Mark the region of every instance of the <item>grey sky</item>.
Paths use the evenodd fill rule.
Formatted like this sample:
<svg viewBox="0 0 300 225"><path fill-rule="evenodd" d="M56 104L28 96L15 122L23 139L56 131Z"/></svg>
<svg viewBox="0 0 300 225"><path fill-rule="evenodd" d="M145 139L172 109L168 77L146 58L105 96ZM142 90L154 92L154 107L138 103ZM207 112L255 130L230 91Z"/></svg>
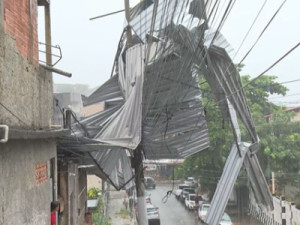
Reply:
<svg viewBox="0 0 300 225"><path fill-rule="evenodd" d="M65 78L58 75L54 75L54 81L57 83L79 83L88 84L91 88L101 85L108 79L110 75L118 41L124 25L124 13L117 14L109 17L90 21L89 18L99 15L122 9L124 8L124 0L115 0L111 1L107 0L63 0L65 1L51 0L52 32L52 43L60 45L63 52L63 59L58 63L56 67L73 73L73 78ZM300 8L300 0L287 0L284 6L256 46L244 62L245 67L241 74L249 74L253 77L257 76L286 52L300 41L300 15L298 12ZM223 27L221 31L235 50L237 50L241 42L264 1L265 0L236 0L234 7ZM277 9L284 0L269 0L247 39L235 58L234 62L238 63L257 38L260 33ZM279 83L300 78L300 48L292 53L279 64L267 73L277 75ZM300 104L300 94L298 95L274 99L274 101L287 103ZM290 89L289 95L293 94L300 93L300 81L285 85ZM140 1L138 0L132 0L131 6ZM39 21L39 26L42 27L42 21ZM222 4L229 0L221 0ZM42 12L38 12L41 19ZM42 34L39 39L43 41Z"/></svg>

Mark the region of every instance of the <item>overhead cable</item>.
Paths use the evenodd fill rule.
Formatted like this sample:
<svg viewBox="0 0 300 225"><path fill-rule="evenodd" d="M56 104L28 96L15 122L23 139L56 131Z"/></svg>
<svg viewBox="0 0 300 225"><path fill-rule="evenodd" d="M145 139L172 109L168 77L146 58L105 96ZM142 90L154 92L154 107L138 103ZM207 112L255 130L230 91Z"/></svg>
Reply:
<svg viewBox="0 0 300 225"><path fill-rule="evenodd" d="M28 124L21 119L20 118L19 116L18 116L7 107L2 103L0 101L0 105L12 115L17 119L25 125L28 126L30 125Z"/></svg>
<svg viewBox="0 0 300 225"><path fill-rule="evenodd" d="M276 16L287 0L284 0L277 10L269 21L260 34L254 43L242 59L239 63L240 66L242 63L250 53L253 49L264 33L272 22Z"/></svg>

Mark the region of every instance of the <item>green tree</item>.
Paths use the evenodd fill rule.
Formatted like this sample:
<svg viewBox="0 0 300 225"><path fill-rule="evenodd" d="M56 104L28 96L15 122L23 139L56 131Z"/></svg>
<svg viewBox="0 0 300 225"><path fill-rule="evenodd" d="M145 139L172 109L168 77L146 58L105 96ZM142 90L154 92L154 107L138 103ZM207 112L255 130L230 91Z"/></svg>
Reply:
<svg viewBox="0 0 300 225"><path fill-rule="evenodd" d="M279 173L293 173L299 171L300 151L299 142L300 144L300 127L298 122L292 122L291 119L295 114L286 112L284 107L277 106L268 100L269 96L273 94L285 95L288 89L276 81L276 76L265 75L250 83L250 76L246 75L241 77L243 85L247 84L245 91L248 102L258 134L261 140L261 147L258 156L265 174L269 175L271 171ZM200 177L202 188L215 189L218 180L221 174L227 157L234 141L230 122L223 119L219 108L216 103L208 85L202 80L200 82L203 93L203 104L204 104L210 137L211 147L207 150L205 150L187 158L183 164L175 169L176 178L183 178L187 176L195 176ZM241 126L243 138L244 141L249 140L246 130Z"/></svg>

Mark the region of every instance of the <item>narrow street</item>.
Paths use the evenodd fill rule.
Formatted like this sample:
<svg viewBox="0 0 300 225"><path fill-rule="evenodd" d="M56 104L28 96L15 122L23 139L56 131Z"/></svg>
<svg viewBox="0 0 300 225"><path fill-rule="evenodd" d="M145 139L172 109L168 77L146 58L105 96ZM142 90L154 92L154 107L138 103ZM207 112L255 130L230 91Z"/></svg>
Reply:
<svg viewBox="0 0 300 225"><path fill-rule="evenodd" d="M168 199L166 203L163 203L162 200L166 195L168 190L172 190L172 184L158 184L156 189L147 189L147 193L151 195L151 199L152 203L159 208L160 217L161 221L161 225L201 225L201 223L198 219L197 212L187 211L184 206L181 202L176 199L174 195L171 195ZM245 218L241 221L237 222L237 218L231 217L234 225L262 225L261 223L253 218L249 217ZM174 188L176 188L176 184Z"/></svg>
<svg viewBox="0 0 300 225"><path fill-rule="evenodd" d="M201 224L198 220L195 212L191 212L185 209L183 204L175 198L174 194L170 196L166 203L163 203L162 200L166 195L168 191L172 189L172 185L169 184L163 185L158 184L155 190L149 189L148 188L147 193L151 194L151 200L153 204L159 208L160 217L161 221L161 225L196 225Z"/></svg>

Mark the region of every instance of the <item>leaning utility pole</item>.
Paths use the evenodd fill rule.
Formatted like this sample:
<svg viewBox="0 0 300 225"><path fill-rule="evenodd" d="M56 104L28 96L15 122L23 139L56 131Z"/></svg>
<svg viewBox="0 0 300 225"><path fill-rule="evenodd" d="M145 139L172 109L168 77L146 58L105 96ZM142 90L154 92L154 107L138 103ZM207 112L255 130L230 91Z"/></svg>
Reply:
<svg viewBox="0 0 300 225"><path fill-rule="evenodd" d="M134 151L133 165L132 166L135 170L135 180L137 195L138 206L137 209L138 224L141 225L148 225L147 213L146 209L145 196L144 175L143 164L143 156L142 145L139 145ZM132 45L132 35L131 28L129 24L130 20L130 9L129 0L124 0L125 6L125 12L127 23L128 23L126 31L127 37L127 47L133 46Z"/></svg>
<svg viewBox="0 0 300 225"><path fill-rule="evenodd" d="M148 225L147 215L145 199L145 192L144 179L143 160L142 147L140 144L134 151L134 162L133 160L135 172L135 179L137 196L138 208L137 206L138 221L139 225Z"/></svg>

